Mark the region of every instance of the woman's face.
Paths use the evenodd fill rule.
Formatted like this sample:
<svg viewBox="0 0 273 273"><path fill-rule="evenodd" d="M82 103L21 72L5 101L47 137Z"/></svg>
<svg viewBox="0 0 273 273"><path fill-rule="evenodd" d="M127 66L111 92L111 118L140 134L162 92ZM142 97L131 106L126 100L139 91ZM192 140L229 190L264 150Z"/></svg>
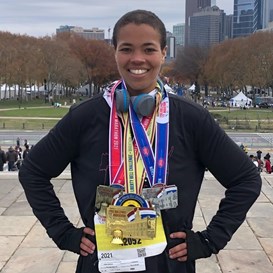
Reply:
<svg viewBox="0 0 273 273"><path fill-rule="evenodd" d="M148 93L156 87L157 78L161 68L161 66L165 59L166 53L166 47L161 51L160 40L160 33L152 27L146 24L138 25L131 23L119 29L117 37L117 45L115 55L117 65L120 75L124 80L129 93L133 96L143 93Z"/></svg>

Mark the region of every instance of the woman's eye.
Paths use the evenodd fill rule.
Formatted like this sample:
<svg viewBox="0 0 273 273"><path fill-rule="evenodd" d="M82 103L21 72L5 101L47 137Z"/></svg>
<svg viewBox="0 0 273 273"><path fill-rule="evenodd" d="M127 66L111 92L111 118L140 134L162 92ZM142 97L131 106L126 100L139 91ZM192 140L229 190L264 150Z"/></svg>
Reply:
<svg viewBox="0 0 273 273"><path fill-rule="evenodd" d="M132 50L129 48L120 48L119 51L124 52L130 52Z"/></svg>
<svg viewBox="0 0 273 273"><path fill-rule="evenodd" d="M156 51L154 48L147 48L146 47L145 52L150 53L152 53Z"/></svg>

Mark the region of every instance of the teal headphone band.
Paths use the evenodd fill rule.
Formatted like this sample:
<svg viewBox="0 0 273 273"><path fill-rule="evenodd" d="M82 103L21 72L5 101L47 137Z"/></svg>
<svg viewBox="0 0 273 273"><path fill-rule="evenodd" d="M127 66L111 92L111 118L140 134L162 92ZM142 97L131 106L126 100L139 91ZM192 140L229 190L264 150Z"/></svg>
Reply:
<svg viewBox="0 0 273 273"><path fill-rule="evenodd" d="M130 97L127 90L122 88L123 89L116 89L115 92L116 105L117 111L121 113L122 112L127 112L129 109L129 99Z"/></svg>
<svg viewBox="0 0 273 273"><path fill-rule="evenodd" d="M144 116L148 116L152 114L155 108L156 102L155 97L151 95L147 94L141 94L135 97L131 97L131 98L125 86L124 82L122 82L117 88L115 91L116 106L117 110L119 113L128 112L129 108L130 100L132 100L132 103L134 111L139 115ZM159 78L157 82L160 88L160 93L164 89L163 84L160 80Z"/></svg>

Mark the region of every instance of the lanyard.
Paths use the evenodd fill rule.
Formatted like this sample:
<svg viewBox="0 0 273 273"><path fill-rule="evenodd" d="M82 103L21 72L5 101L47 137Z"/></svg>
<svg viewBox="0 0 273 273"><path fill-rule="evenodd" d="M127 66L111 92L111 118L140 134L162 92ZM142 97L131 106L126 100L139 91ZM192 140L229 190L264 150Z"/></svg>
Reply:
<svg viewBox="0 0 273 273"><path fill-rule="evenodd" d="M142 161L144 165L147 175L147 177L151 187L161 184L166 184L167 162L167 158L169 131L169 126L168 128L169 120L169 101L167 96L161 101L160 97L156 100L159 107L156 119L156 130L155 151L155 155L154 155L151 144L143 127L139 121L135 112L131 106L130 112L131 120L131 124L135 137L137 145L141 155Z"/></svg>
<svg viewBox="0 0 273 273"><path fill-rule="evenodd" d="M152 116L147 118L144 117L141 122L130 104L129 109L129 113L123 113L121 117L124 127L123 150L122 147L122 132L121 123L118 117L115 105L114 92L117 87L122 83L119 81L112 87L111 94L112 102L109 129L109 144L110 150L109 154L110 184L112 185L124 187L127 193L140 193L143 185L145 170L151 187L160 184L166 184L167 162L168 141L169 127L169 101L166 90L163 90L165 97L161 100L160 92L157 96L157 106ZM155 152L155 156L152 147L155 132L156 130ZM134 139L132 138L131 129L134 135ZM141 161L139 157L140 153ZM161 85L161 90L163 89Z"/></svg>
<svg viewBox="0 0 273 273"><path fill-rule="evenodd" d="M135 137L134 139L132 138L131 127L133 130L132 121L132 110L138 122L138 123L144 131L147 138L147 141L149 144L153 142L155 134L155 126L156 110L151 117L148 117L149 122L146 124L140 121L132 107L130 104L129 109L129 113L123 113L124 117L125 117L126 123L124 127L124 159L125 181L125 191L129 193L135 193L140 194L141 192L145 177L145 169L143 164L139 156L139 148L136 141L136 137L135 132L133 133Z"/></svg>

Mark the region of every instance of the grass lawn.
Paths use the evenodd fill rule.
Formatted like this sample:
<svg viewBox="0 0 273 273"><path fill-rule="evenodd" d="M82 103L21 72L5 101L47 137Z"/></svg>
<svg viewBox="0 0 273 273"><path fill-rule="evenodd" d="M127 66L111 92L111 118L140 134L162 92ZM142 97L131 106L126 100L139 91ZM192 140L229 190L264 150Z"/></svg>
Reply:
<svg viewBox="0 0 273 273"><path fill-rule="evenodd" d="M209 109L209 110L214 117L218 118L220 117L228 119L237 119L242 120L246 119L250 120L269 119L273 119L273 108L263 109L257 108L242 110L244 109L237 109L231 108L230 110L225 108L224 111L222 107L222 109Z"/></svg>
<svg viewBox="0 0 273 273"><path fill-rule="evenodd" d="M0 129L15 129L36 130L45 129L47 130L53 127L69 110L69 106L65 107L60 107L54 108L52 105L41 100L32 100L34 101L24 102L19 106L18 101L0 101ZM231 127L240 130L266 130L272 131L273 125L273 108L264 109L256 108L246 109L246 110L235 108L207 108L210 112L223 128L227 130ZM54 120L50 119L54 117ZM17 119L16 117L21 117Z"/></svg>
<svg viewBox="0 0 273 273"><path fill-rule="evenodd" d="M34 119L36 120L22 119L1 119L0 117L0 130L45 130L47 131L54 127L58 120L42 120Z"/></svg>
<svg viewBox="0 0 273 273"><path fill-rule="evenodd" d="M68 112L69 108L67 107L59 107L55 108L52 106L48 106L50 107L42 108L24 108L13 110L1 110L0 112L0 116L3 117L42 117L57 118L61 118Z"/></svg>
<svg viewBox="0 0 273 273"><path fill-rule="evenodd" d="M0 129L13 130L23 129L24 130L48 130L52 128L68 111L70 107L58 107L54 108L50 103L45 103L41 100L35 100L28 102L22 103L19 108L18 102L10 100L11 101L0 101ZM42 117L44 119L38 119Z"/></svg>

